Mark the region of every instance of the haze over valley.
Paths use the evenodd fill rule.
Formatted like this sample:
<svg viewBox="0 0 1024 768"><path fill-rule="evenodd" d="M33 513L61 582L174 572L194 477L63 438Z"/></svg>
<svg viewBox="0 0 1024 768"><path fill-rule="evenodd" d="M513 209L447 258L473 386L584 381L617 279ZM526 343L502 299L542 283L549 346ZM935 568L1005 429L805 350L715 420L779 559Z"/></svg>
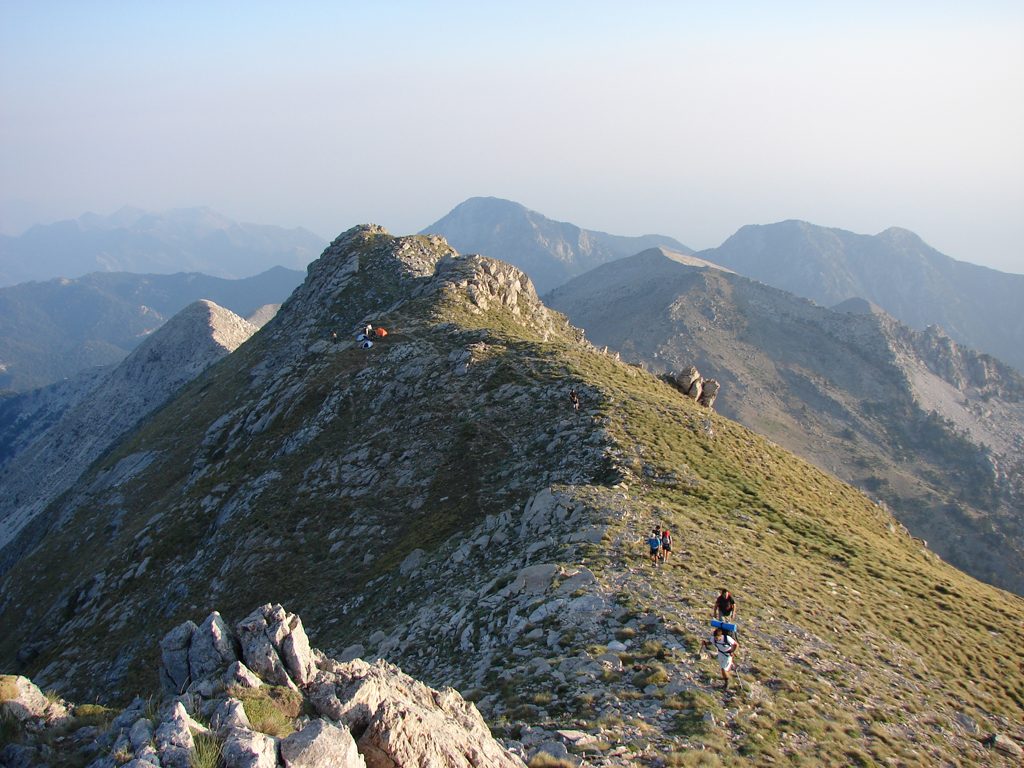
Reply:
<svg viewBox="0 0 1024 768"><path fill-rule="evenodd" d="M41 1L0 7L0 768L670 768L674 766L1019 766L1024 760L1024 243L1024 6L1018 3L646 3L152 4Z"/></svg>

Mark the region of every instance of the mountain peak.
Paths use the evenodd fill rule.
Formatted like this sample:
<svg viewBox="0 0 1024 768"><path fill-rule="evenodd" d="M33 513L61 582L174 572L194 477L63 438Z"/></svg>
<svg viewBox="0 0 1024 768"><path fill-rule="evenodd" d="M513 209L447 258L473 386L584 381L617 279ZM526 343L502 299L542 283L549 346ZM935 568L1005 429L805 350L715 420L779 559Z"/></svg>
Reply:
<svg viewBox="0 0 1024 768"><path fill-rule="evenodd" d="M279 314L288 328L304 327L308 342L313 343L328 333L327 328L348 332L366 323L386 322L412 300L433 298L426 302L424 311L436 313L442 303L453 311L475 313L486 311L494 303L509 309L528 327L549 328L553 322L528 276L515 266L479 255L461 255L439 235L419 235L396 237L378 225L361 225L350 229L338 236L309 268L306 281L282 307ZM406 317L406 322L416 322L424 317L414 312Z"/></svg>
<svg viewBox="0 0 1024 768"><path fill-rule="evenodd" d="M463 252L484 254L514 264L528 274L540 293L545 293L579 274L610 261L630 256L649 248L662 246L681 253L692 253L691 249L670 237L655 235L632 237L612 235L604 232L583 229L576 225L550 219L515 202L491 197L475 197L464 201L442 218L421 232L443 234L453 246Z"/></svg>

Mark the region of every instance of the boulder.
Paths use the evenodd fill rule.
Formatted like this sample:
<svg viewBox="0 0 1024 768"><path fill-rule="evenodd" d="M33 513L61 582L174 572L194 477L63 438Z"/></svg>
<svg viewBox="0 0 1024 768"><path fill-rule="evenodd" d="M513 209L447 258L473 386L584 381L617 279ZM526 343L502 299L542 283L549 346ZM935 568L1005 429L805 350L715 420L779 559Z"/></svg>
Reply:
<svg viewBox="0 0 1024 768"><path fill-rule="evenodd" d="M272 638L283 630L283 623L276 614L281 607L268 604L256 609L236 626L241 646L242 654L245 664L263 680L270 683L295 688L278 653ZM268 622L269 617L273 623Z"/></svg>
<svg viewBox="0 0 1024 768"><path fill-rule="evenodd" d="M399 702L388 699L380 705L358 742L368 768L401 768L405 766L430 766L438 768L477 768L484 765L490 768L524 768L522 761L500 746L490 735L484 725L482 731L468 731L442 709L420 707L408 702Z"/></svg>
<svg viewBox="0 0 1024 768"><path fill-rule="evenodd" d="M194 748L194 740L189 726L190 718L180 702L176 702L172 708L170 715L157 729L153 737L158 750L162 752L167 747L176 747L190 750Z"/></svg>
<svg viewBox="0 0 1024 768"><path fill-rule="evenodd" d="M256 674L254 673L240 661L236 661L230 665L224 677L224 681L227 686L237 685L246 688L257 688L261 686L262 682Z"/></svg>
<svg viewBox="0 0 1024 768"><path fill-rule="evenodd" d="M233 636L229 627L218 612L214 611L207 618L193 633L188 653L189 672L193 682L222 677L225 669L238 660L237 642Z"/></svg>
<svg viewBox="0 0 1024 768"><path fill-rule="evenodd" d="M245 712L242 702L234 698L230 698L220 703L213 712L210 722L212 728L222 739L236 729L252 730L252 726Z"/></svg>
<svg viewBox="0 0 1024 768"><path fill-rule="evenodd" d="M1015 741L1009 737L1003 734L993 734L985 741L986 745L1008 756L1016 758L1019 760L1024 756L1024 749Z"/></svg>
<svg viewBox="0 0 1024 768"><path fill-rule="evenodd" d="M322 672L310 689L310 698L317 711L360 732L359 749L365 758L368 768L392 768L409 765L429 765L441 768L486 765L495 768L522 768L523 764L494 740L478 710L453 690L436 691L404 674L396 667L382 660L371 665L360 659L338 665L332 673Z"/></svg>
<svg viewBox="0 0 1024 768"><path fill-rule="evenodd" d="M316 719L307 724L302 730L290 735L280 743L281 758L286 768L366 768L366 763L358 751L356 743L349 731L335 726L322 719Z"/></svg>
<svg viewBox="0 0 1024 768"><path fill-rule="evenodd" d="M150 743L153 738L153 731L151 722L147 719L143 717L138 719L131 728L128 735L133 751L137 753Z"/></svg>
<svg viewBox="0 0 1024 768"><path fill-rule="evenodd" d="M154 740L160 760L160 764L168 768L188 768L191 763L191 753L195 746L193 737L190 727L191 719L181 702L176 702L172 708L169 717L156 729Z"/></svg>
<svg viewBox="0 0 1024 768"><path fill-rule="evenodd" d="M697 399L699 404L708 408L713 408L718 393L721 385L714 379L709 379L704 381L702 391Z"/></svg>
<svg viewBox="0 0 1024 768"><path fill-rule="evenodd" d="M289 630L282 640L280 646L280 653L289 674L298 685L304 686L312 682L316 672L316 668L307 636L302 625L301 619L297 615L288 614L286 621Z"/></svg>
<svg viewBox="0 0 1024 768"><path fill-rule="evenodd" d="M253 731L240 729L232 732L225 740L222 747L222 760L225 768L277 768L277 740L265 734Z"/></svg>
<svg viewBox="0 0 1024 768"><path fill-rule="evenodd" d="M676 387L682 392L696 401L700 397L702 384L702 378L698 370L693 365L686 369L672 375L671 378Z"/></svg>
<svg viewBox="0 0 1024 768"><path fill-rule="evenodd" d="M188 687L191 682L189 666L189 650L193 634L198 627L189 619L168 632L160 642L161 654L161 666L159 672L161 684L165 691L174 695L183 693Z"/></svg>
<svg viewBox="0 0 1024 768"><path fill-rule="evenodd" d="M39 688L27 678L13 675L1 675L0 680L0 714L5 714L21 722L34 718L44 718L49 706L49 701Z"/></svg>

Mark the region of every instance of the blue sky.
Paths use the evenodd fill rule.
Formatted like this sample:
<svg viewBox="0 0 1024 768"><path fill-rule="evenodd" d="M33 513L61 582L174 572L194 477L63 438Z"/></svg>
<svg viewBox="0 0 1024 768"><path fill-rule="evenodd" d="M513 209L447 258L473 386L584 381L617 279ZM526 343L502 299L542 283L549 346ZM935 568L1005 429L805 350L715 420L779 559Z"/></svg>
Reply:
<svg viewBox="0 0 1024 768"><path fill-rule="evenodd" d="M452 2L312 3L0 2L0 201L47 218L111 212L125 203L155 209L206 204L244 221L306 226L328 238L356 223L373 220L398 233L419 230L471 195L510 197L555 219L622 234L665 233L697 248L715 246L742 225L796 218L871 234L893 225L907 227L952 257L1024 273L1024 3L812 3L526 2L511 4Z"/></svg>

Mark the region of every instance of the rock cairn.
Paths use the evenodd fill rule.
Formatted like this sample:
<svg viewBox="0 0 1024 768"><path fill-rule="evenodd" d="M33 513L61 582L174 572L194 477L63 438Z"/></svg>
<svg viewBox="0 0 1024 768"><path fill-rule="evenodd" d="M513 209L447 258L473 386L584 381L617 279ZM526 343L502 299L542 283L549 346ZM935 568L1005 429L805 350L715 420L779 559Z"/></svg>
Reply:
<svg viewBox="0 0 1024 768"><path fill-rule="evenodd" d="M137 699L104 727L71 728L75 721L64 702L52 702L27 678L1 677L3 716L14 721L20 737L0 749L1 768L76 763L95 768L187 768L202 763L202 754L217 756L208 764L233 768L387 768L426 765L442 768L524 768L525 763L494 739L478 710L453 689L435 690L402 673L399 668L383 660L371 664L357 658L343 663L311 648L300 618L278 605L265 604L232 627L215 611L198 625L189 620L173 629L162 639L159 677L165 696L161 701ZM48 728L75 734L72 740L40 737Z"/></svg>

